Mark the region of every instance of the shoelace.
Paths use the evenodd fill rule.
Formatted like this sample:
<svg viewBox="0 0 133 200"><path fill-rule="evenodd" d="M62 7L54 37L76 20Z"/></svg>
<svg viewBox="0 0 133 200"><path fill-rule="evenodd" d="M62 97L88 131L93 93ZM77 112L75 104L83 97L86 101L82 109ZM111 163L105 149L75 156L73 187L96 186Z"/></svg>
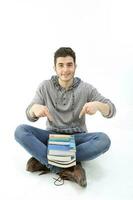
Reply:
<svg viewBox="0 0 133 200"><path fill-rule="evenodd" d="M54 181L54 185L59 186L63 185L64 183L64 179L63 179L59 176L58 178L54 178L54 177L52 178L56 181Z"/></svg>
<svg viewBox="0 0 133 200"><path fill-rule="evenodd" d="M59 186L63 185L64 183L64 179L62 179L59 175L58 178L54 178L54 177L52 178L56 181L54 181L54 185ZM40 175L47 174L45 173L47 172L43 171L40 173L38 174ZM62 182L61 183L61 181L62 181Z"/></svg>

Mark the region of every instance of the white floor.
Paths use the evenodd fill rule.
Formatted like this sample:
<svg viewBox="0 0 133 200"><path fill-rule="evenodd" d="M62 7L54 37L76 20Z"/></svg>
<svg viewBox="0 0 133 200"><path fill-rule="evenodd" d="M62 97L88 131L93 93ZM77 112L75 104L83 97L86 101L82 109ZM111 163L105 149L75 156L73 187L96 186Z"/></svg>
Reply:
<svg viewBox="0 0 133 200"><path fill-rule="evenodd" d="M16 200L29 199L35 200L36 199L47 199L45 198L54 199L76 199L109 200L133 200L133 158L132 154L133 150L132 143L133 145L133 136L132 132L133 128L131 116L132 110L130 109L122 115L122 110L120 113L118 110L116 117L108 120L102 119L98 115L97 118L101 122L97 125L97 129L101 129L108 133L112 141L112 144L110 149L107 153L92 161L88 161L83 163L84 167L86 170L88 184L87 188L84 189L72 182L66 181L63 186L55 186L53 177L57 176L53 174L49 174L40 176L36 173L33 174L25 171L25 166L27 161L31 156L14 140L13 133L15 126L13 128L11 124L7 126L5 135L4 140L1 140L0 145L1 154L0 177L1 187L0 194L4 200L12 199ZM95 127L93 123L97 121L95 117L88 120L91 124L90 128ZM9 127L12 127L11 135L9 135ZM105 129L104 127L105 122Z"/></svg>

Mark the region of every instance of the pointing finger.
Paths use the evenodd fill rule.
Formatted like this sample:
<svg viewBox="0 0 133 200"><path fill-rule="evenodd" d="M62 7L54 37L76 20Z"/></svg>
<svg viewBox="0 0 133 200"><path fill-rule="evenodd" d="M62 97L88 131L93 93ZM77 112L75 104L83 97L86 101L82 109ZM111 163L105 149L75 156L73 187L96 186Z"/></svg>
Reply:
<svg viewBox="0 0 133 200"><path fill-rule="evenodd" d="M50 113L48 113L47 116L50 121L53 121L53 119Z"/></svg>
<svg viewBox="0 0 133 200"><path fill-rule="evenodd" d="M79 120L85 113L85 108L84 106L79 115Z"/></svg>
<svg viewBox="0 0 133 200"><path fill-rule="evenodd" d="M50 121L53 121L53 119L49 111L47 111L49 110L45 111L45 113L47 117Z"/></svg>

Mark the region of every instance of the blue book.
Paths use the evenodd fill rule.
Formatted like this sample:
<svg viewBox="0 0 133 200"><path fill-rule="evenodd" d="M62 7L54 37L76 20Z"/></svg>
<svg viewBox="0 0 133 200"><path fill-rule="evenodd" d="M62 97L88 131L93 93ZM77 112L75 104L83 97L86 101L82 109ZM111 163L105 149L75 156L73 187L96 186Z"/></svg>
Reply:
<svg viewBox="0 0 133 200"><path fill-rule="evenodd" d="M68 145L51 145L49 144L48 146L48 150L57 150L64 151L68 151L72 149L72 147Z"/></svg>
<svg viewBox="0 0 133 200"><path fill-rule="evenodd" d="M70 142L71 138L61 138L57 137L59 138L50 138L50 141L59 141L62 142L60 141L64 142L62 141L69 142Z"/></svg>

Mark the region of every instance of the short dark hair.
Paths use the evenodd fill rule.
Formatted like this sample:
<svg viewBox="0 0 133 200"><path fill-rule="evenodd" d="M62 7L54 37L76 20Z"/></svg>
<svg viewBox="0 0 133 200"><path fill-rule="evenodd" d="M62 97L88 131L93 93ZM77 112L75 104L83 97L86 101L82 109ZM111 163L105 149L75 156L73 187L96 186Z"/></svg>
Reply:
<svg viewBox="0 0 133 200"><path fill-rule="evenodd" d="M56 60L58 57L62 57L71 56L73 59L75 64L76 60L76 56L74 51L69 47L61 47L58 49L57 50L54 55L54 64L56 64Z"/></svg>

